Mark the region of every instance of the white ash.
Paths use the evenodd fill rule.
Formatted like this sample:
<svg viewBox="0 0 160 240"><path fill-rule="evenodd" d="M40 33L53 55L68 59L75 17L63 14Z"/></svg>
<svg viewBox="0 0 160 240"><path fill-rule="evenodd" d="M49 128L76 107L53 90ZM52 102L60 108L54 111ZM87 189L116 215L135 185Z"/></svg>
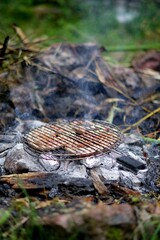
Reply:
<svg viewBox="0 0 160 240"><path fill-rule="evenodd" d="M138 145L136 146L142 145L143 142L141 136L133 133L128 134L130 135L127 134L123 135L123 143L127 144L128 145L133 145L131 144Z"/></svg>
<svg viewBox="0 0 160 240"><path fill-rule="evenodd" d="M141 170L139 170L136 176L141 183L143 183L144 186L146 186L146 174L148 174L148 168Z"/></svg>
<svg viewBox="0 0 160 240"><path fill-rule="evenodd" d="M16 125L14 129L15 133L16 132L24 133L29 131L35 128L40 127L46 124L46 123L43 122L38 120L23 120L23 121L19 119L16 120L18 121L14 124Z"/></svg>
<svg viewBox="0 0 160 240"><path fill-rule="evenodd" d="M3 139L1 135L0 144L0 158L6 156L9 150L13 148L16 144L15 136L8 135L4 135L4 137ZM11 140L12 139L10 143L10 136L11 138L12 136Z"/></svg>
<svg viewBox="0 0 160 240"><path fill-rule="evenodd" d="M5 159L5 155L4 157L0 157L0 166L3 166L6 158Z"/></svg>
<svg viewBox="0 0 160 240"><path fill-rule="evenodd" d="M147 170L145 176L144 180L147 186L151 186L152 190L159 191L160 191L160 187L158 185L158 182L160 182L160 149L158 144L149 144L151 145L147 145L143 146L143 149L146 155L146 159L148 171ZM158 186L158 190L157 187L157 185Z"/></svg>
<svg viewBox="0 0 160 240"><path fill-rule="evenodd" d="M154 182L160 174L160 162L159 158L160 154L158 150L157 150L151 145L149 149L147 145L146 145L138 138L134 135L130 138L124 138L124 143L122 144L115 150L109 154L104 155L96 157L90 157L83 160L73 161L59 161L53 156L51 152L45 153L38 155L33 156L25 151L22 143L16 143L21 140L21 136L23 136L23 133L27 132L33 128L46 124L39 121L30 120L28 121L22 121L19 126L17 126L9 131L5 134L0 136L0 161L1 173L4 174L3 168L5 168L7 172L12 173L17 173L29 171L52 172L58 174L64 175L67 182L71 178L81 178L85 179L90 178L88 173L89 169L94 168L102 179L104 180L104 183L111 183L116 182L136 190L143 191L145 185L153 187ZM137 173L130 171L123 166L118 163L117 162L116 158L122 156L122 155L129 156L143 163L147 163L147 168L143 170L139 170ZM148 157L145 159L143 155L143 151L147 152ZM16 133L18 133L18 137L16 137Z"/></svg>
<svg viewBox="0 0 160 240"><path fill-rule="evenodd" d="M113 171L107 169L103 167L101 167L98 169L98 173L100 173L100 174L104 179L106 184L107 183L117 183L119 182L120 172L118 169L111 170Z"/></svg>
<svg viewBox="0 0 160 240"><path fill-rule="evenodd" d="M60 166L60 162L56 159L57 158L53 156L51 152L47 152L49 153L40 154L39 158L39 162L44 169L49 172L51 172L58 169Z"/></svg>
<svg viewBox="0 0 160 240"><path fill-rule="evenodd" d="M128 156L132 157L134 159L140 161L140 162L145 163L145 161L143 160L144 158L142 156L137 155L136 153L134 153L132 151L128 151ZM136 150L136 149L135 149ZM142 158L143 158L143 159Z"/></svg>
<svg viewBox="0 0 160 240"><path fill-rule="evenodd" d="M0 157L0 176L5 174L4 166L5 158L6 157Z"/></svg>
<svg viewBox="0 0 160 240"><path fill-rule="evenodd" d="M145 157L143 155L143 151L142 147L133 145L128 145L124 143L122 144L120 144L120 145L117 149L116 151L118 156L124 155L129 156L134 159L140 161L140 162L145 164L146 162Z"/></svg>
<svg viewBox="0 0 160 240"><path fill-rule="evenodd" d="M5 159L4 166L5 170L10 173L16 173L32 171L43 171L42 167L38 164L37 165L37 160L28 154L23 148L23 144L21 143L17 143L10 151L9 150Z"/></svg>
<svg viewBox="0 0 160 240"><path fill-rule="evenodd" d="M52 154L51 152L42 154L36 158L27 153L23 148L23 144L19 143L13 147L8 153L5 159L4 166L7 172L14 173L22 172L27 171L40 171L55 172L59 174L62 174L66 176L66 181L70 178L81 178L85 179L89 177L88 172L87 174L87 169L96 168L99 175L103 178L105 183L119 182L124 185L135 189L140 185L140 180L138 180L135 174L124 171L119 169L119 165L116 160L117 153L114 152L110 154L99 157L95 157L86 159L82 161L66 161L58 162L56 158Z"/></svg>
<svg viewBox="0 0 160 240"><path fill-rule="evenodd" d="M96 157L89 157L83 160L81 160L81 163L87 167L88 168L93 168L97 167L102 166L107 169L109 170L116 167L117 165L117 163L114 157L113 158L114 154L109 154L111 155L108 154L104 155Z"/></svg>
<svg viewBox="0 0 160 240"><path fill-rule="evenodd" d="M15 136L13 134L9 133L4 133L6 134L0 134L0 142L7 144L8 143L12 143L14 140Z"/></svg>
<svg viewBox="0 0 160 240"><path fill-rule="evenodd" d="M149 159L155 160L154 161L154 162L158 163L156 164L160 166L160 147L159 149L158 144L156 148L156 144L152 144L151 147L146 146L148 145L144 146L146 145L143 146L143 150L147 155L148 162L150 162Z"/></svg>
<svg viewBox="0 0 160 240"><path fill-rule="evenodd" d="M136 175L131 172L122 170L119 171L120 175L120 182L121 184L130 188L135 188L140 186L141 185L141 181L140 180Z"/></svg>
<svg viewBox="0 0 160 240"><path fill-rule="evenodd" d="M140 146L138 146L134 144L128 145L130 144L125 143L121 143L116 150L118 152L122 152L123 150L123 154L127 154L129 150L135 153L138 153L139 155L139 152L142 157L142 147Z"/></svg>
<svg viewBox="0 0 160 240"><path fill-rule="evenodd" d="M0 144L0 158L2 158L6 156L9 150L13 148L14 146L14 144Z"/></svg>
<svg viewBox="0 0 160 240"><path fill-rule="evenodd" d="M68 166L67 171L64 171L64 175L66 175L68 179L72 178L76 178L87 179L89 177L86 170L86 167L83 165L77 163L79 162L73 161L69 163ZM63 169L60 170L63 171Z"/></svg>
<svg viewBox="0 0 160 240"><path fill-rule="evenodd" d="M47 160L45 161L49 160L58 161L58 160L54 154L51 153L53 152L47 152L45 153L41 153L39 156L39 160L43 159L44 161Z"/></svg>
<svg viewBox="0 0 160 240"><path fill-rule="evenodd" d="M81 160L81 163L87 167L88 168L92 168L100 166L103 162L104 160L105 159L101 157L103 156L99 157L89 157L83 160Z"/></svg>
<svg viewBox="0 0 160 240"><path fill-rule="evenodd" d="M110 170L112 169L117 170L119 165L116 160L117 154L115 152L111 152L111 153L104 156L103 158L104 160L102 164L100 165L106 169Z"/></svg>

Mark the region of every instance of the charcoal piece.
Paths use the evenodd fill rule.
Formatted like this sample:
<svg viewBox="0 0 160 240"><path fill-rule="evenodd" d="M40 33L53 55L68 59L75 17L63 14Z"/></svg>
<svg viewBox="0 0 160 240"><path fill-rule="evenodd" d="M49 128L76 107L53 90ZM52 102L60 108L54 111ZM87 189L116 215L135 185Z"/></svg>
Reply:
<svg viewBox="0 0 160 240"><path fill-rule="evenodd" d="M122 157L118 157L117 160L117 161L125 167L136 172L138 171L146 168L146 165L143 163L128 156L120 156Z"/></svg>

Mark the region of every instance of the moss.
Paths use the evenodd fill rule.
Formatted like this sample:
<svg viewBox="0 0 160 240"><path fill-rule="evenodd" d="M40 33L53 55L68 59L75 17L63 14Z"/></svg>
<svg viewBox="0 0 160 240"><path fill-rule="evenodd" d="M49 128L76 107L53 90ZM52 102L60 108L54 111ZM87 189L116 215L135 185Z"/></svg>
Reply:
<svg viewBox="0 0 160 240"><path fill-rule="evenodd" d="M105 236L107 240L117 240L132 239L127 236L128 234L128 232L126 236L126 234L123 229L122 229L118 227L111 227L107 229L105 233Z"/></svg>

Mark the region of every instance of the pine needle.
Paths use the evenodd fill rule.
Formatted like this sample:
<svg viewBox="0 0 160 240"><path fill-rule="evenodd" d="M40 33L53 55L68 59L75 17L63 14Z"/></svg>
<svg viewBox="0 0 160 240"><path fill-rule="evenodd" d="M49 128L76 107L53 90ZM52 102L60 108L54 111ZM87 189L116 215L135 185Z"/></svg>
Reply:
<svg viewBox="0 0 160 240"><path fill-rule="evenodd" d="M122 131L124 133L131 129L131 128L135 127L139 125L144 121L157 113L160 113L160 107L156 109L145 116L138 121L128 127Z"/></svg>

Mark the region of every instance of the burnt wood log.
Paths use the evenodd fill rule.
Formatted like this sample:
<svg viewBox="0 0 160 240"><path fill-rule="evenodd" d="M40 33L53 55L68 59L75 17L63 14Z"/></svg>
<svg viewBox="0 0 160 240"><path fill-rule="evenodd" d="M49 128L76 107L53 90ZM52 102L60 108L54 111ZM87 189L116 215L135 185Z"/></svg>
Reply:
<svg viewBox="0 0 160 240"><path fill-rule="evenodd" d="M49 173L35 172L37 173L32 173L16 174L6 175L1 177L0 180L1 183L7 183L13 187L11 188L18 189L23 189L21 188L28 189L42 189L47 188L45 189L50 189L54 187L57 187L57 185L62 185L62 184L67 186L70 185L76 186L78 188L82 188L83 190L87 189L89 190L92 186L93 188L92 180L90 179L86 179L86 180L78 178L68 178L67 181L63 174L62 175L54 173Z"/></svg>

